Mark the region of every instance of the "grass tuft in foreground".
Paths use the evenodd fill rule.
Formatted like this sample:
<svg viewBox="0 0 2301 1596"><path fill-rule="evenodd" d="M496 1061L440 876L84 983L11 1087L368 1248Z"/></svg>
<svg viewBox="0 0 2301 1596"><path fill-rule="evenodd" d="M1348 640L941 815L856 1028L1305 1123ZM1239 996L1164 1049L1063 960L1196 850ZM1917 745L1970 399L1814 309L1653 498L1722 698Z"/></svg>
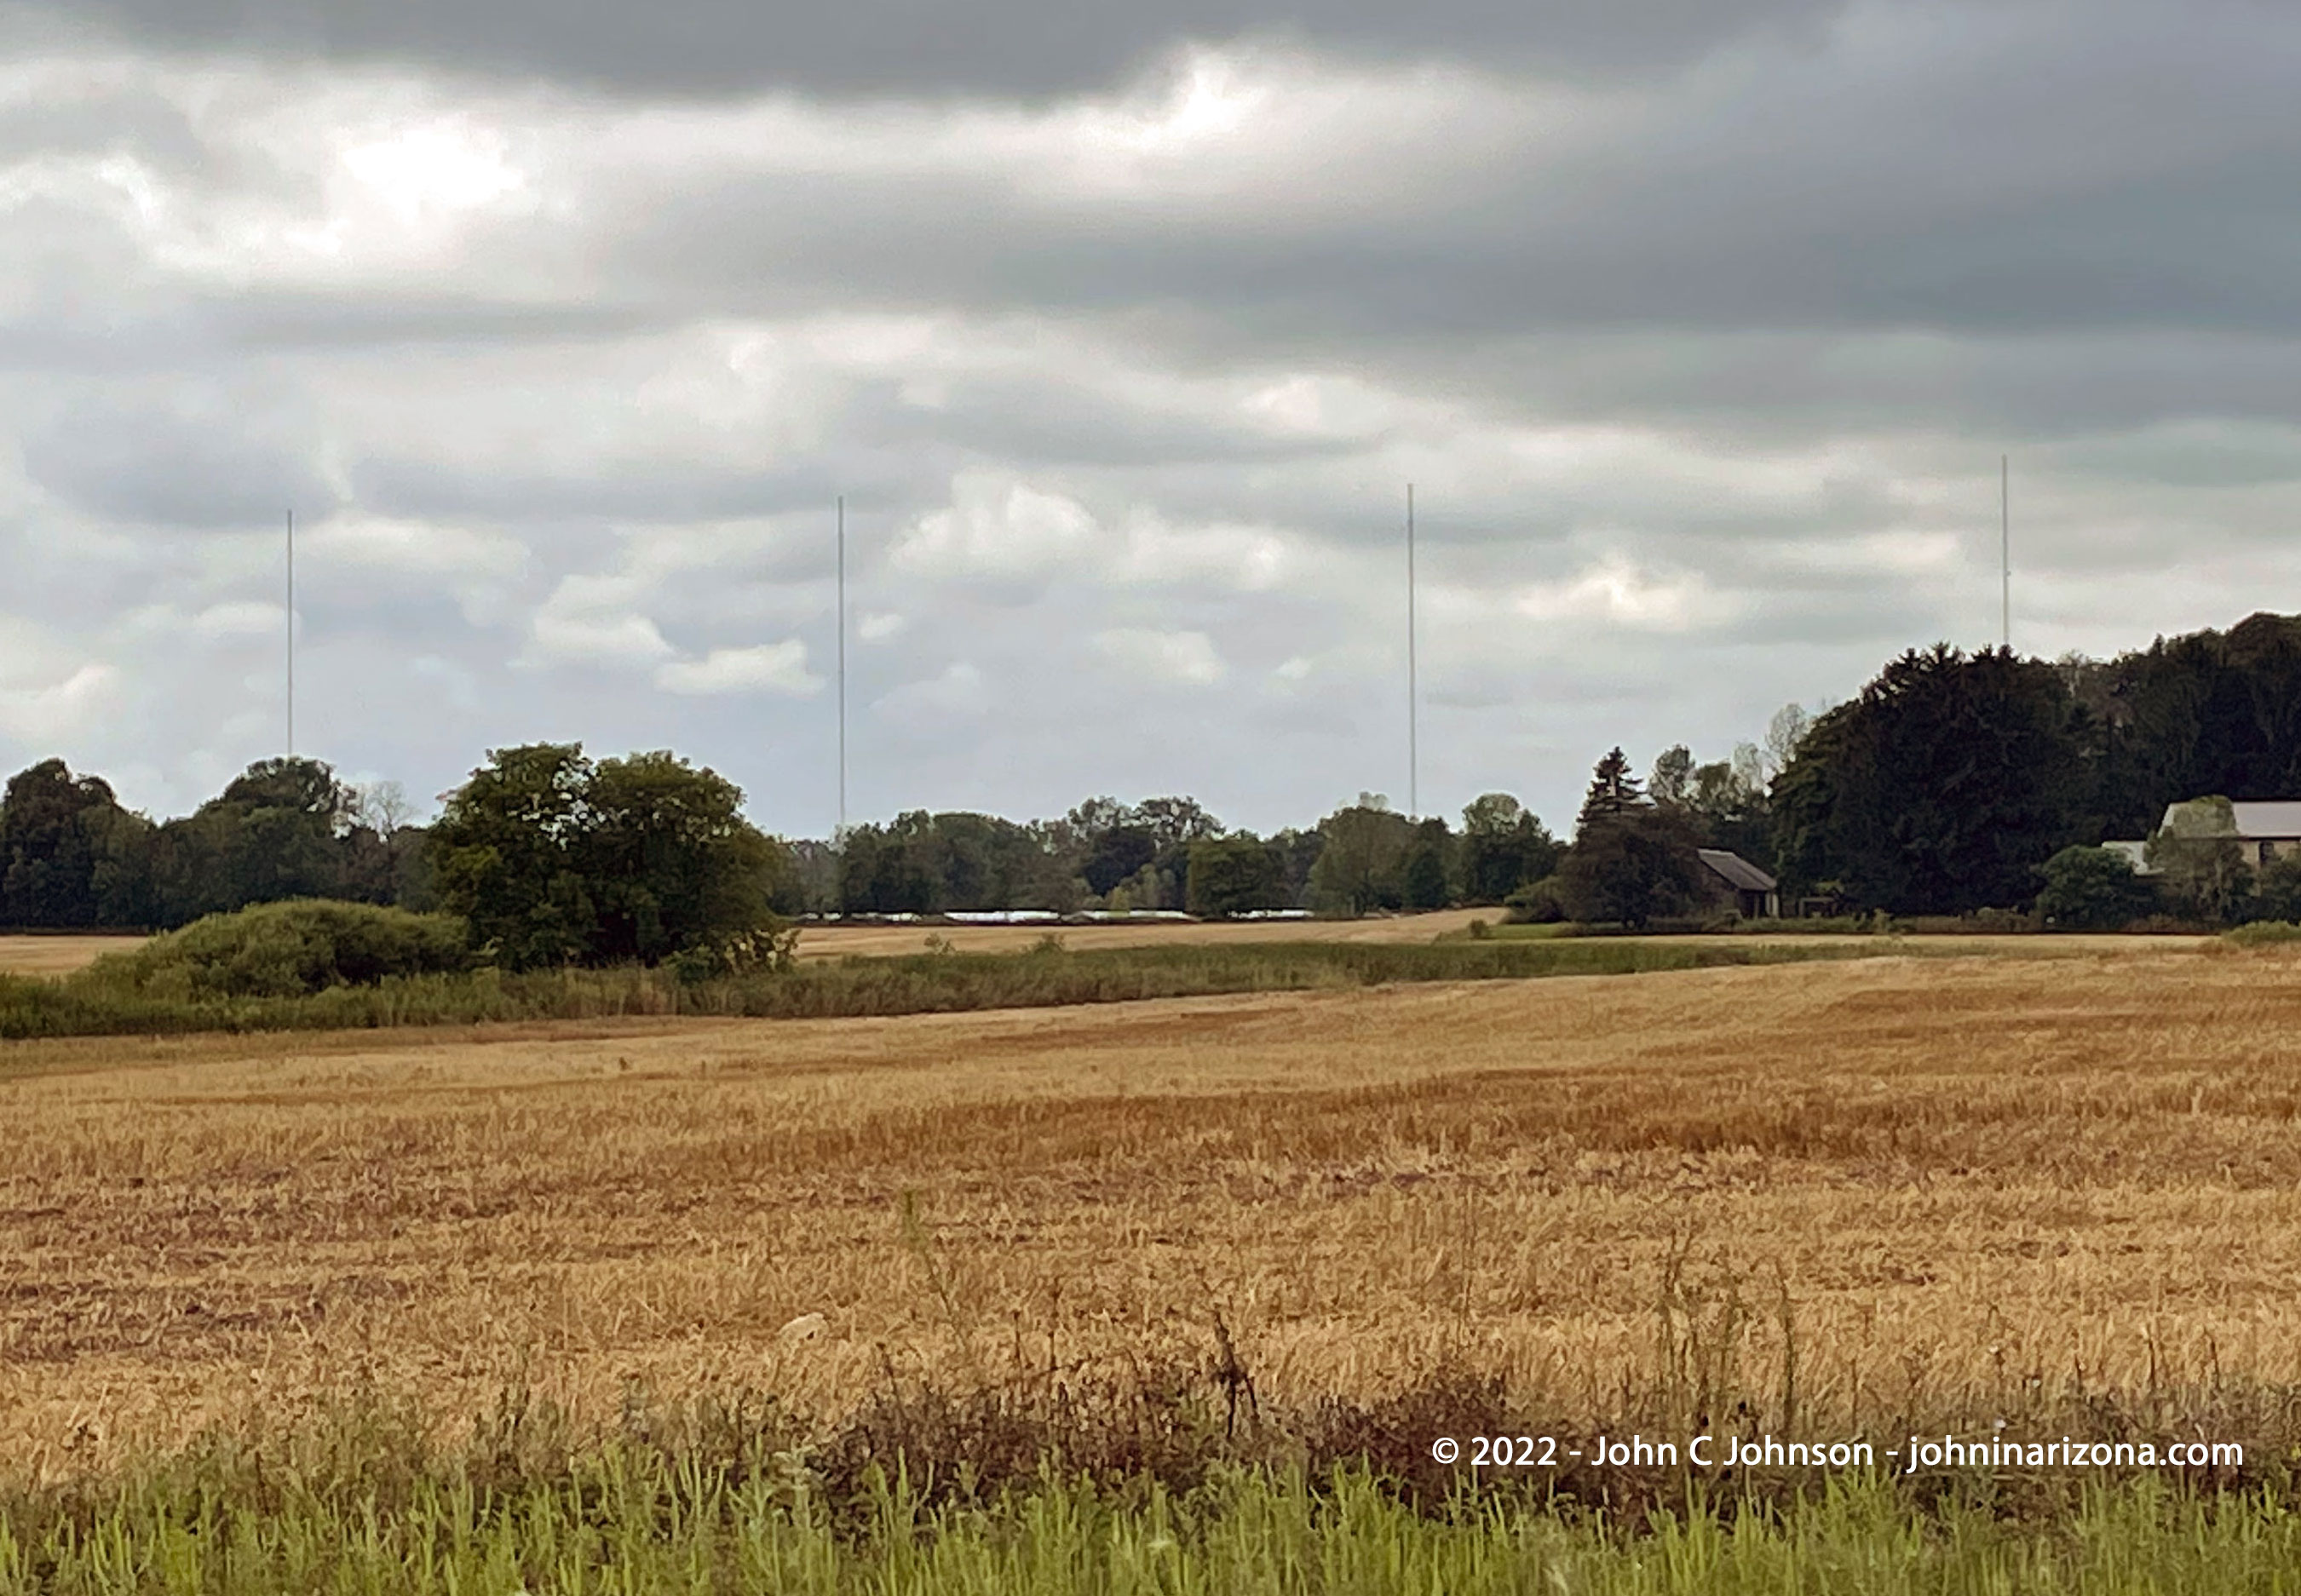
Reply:
<svg viewBox="0 0 2301 1596"><path fill-rule="evenodd" d="M2301 1562L2301 1519L2265 1495L2189 1499L2153 1480L2093 1488L2057 1522L2012 1522L1969 1501L1914 1507L1877 1479L1834 1480L1778 1507L1696 1504L1627 1528L1519 1500L1458 1495L1437 1512L1416 1512L1365 1470L1221 1469L1185 1493L1150 1481L1104 1485L1047 1471L1030 1485L983 1503L933 1502L905 1470L872 1475L850 1501L825 1497L798 1456L778 1453L738 1467L612 1441L545 1477L491 1477L483 1465L426 1463L377 1481L388 1447L347 1475L325 1453L274 1458L216 1448L109 1480L21 1492L0 1507L0 1593L204 1592L214 1596L300 1592L525 1593L753 1592L1068 1595L1073 1592L1576 1592L1672 1596L1678 1592L2287 1592Z"/></svg>

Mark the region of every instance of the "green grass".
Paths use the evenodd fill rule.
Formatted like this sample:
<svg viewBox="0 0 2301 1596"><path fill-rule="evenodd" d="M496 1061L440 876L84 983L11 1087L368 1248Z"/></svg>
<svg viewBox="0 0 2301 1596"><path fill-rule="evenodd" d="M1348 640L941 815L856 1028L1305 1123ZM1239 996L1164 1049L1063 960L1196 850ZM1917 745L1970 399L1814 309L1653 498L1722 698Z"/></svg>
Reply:
<svg viewBox="0 0 2301 1596"><path fill-rule="evenodd" d="M1183 1593L1438 1592L1674 1596L1679 1592L1859 1592L1868 1596L2027 1592L2176 1596L2182 1592L2293 1592L2301 1577L2301 1520L2269 1495L2186 1498L2151 1480L2094 1487L2053 1522L2005 1520L1972 1503L1912 1504L1881 1480L1840 1479L1779 1506L1697 1507L1625 1527L1529 1501L1466 1494L1419 1512L1363 1472L1224 1471L1180 1493L1150 1483L1100 1486L1052 1475L988 1502L958 1506L875 1473L847 1500L824 1496L799 1459L783 1453L735 1467L613 1442L542 1478L505 1478L437 1465L378 1481L327 1466L213 1454L116 1478L22 1492L0 1506L0 1594L166 1592L228 1596L320 1592L515 1596L774 1592L976 1596Z"/></svg>
<svg viewBox="0 0 2301 1596"><path fill-rule="evenodd" d="M318 1029L678 1015L768 1018L839 1017L1073 1005L1231 993L1330 989L1390 983L1620 974L1874 956L1896 951L1883 940L1833 946L1758 944L1727 940L1500 939L1419 944L1201 944L1073 952L1048 949L1016 954L943 953L803 962L791 970L685 984L667 971L632 968L511 974L490 971L392 978L296 997L201 997L156 992L119 979L103 964L59 981L0 976L0 1039L219 1031Z"/></svg>

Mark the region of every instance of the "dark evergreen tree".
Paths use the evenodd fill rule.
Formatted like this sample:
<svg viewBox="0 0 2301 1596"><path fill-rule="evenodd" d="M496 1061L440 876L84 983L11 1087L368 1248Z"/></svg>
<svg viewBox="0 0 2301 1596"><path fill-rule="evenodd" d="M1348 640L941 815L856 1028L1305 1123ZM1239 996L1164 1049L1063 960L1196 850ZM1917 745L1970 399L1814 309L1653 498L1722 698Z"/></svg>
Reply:
<svg viewBox="0 0 2301 1596"><path fill-rule="evenodd" d="M1680 806L1657 806L1644 797L1618 747L1598 763L1573 840L1558 871L1559 892L1569 915L1578 921L1644 926L1653 920L1690 913L1696 905L1702 867L1696 853L1697 840Z"/></svg>
<svg viewBox="0 0 2301 1596"><path fill-rule="evenodd" d="M1619 815L1644 807L1648 802L1622 749L1617 745L1598 764L1577 820L1577 838L1582 826L1586 825L1594 815Z"/></svg>
<svg viewBox="0 0 2301 1596"><path fill-rule="evenodd" d="M1827 714L1808 731L1774 789L1778 873L1793 891L1839 890L1858 907L1937 915L2027 905L2037 890L2038 867L2066 845L2097 841L2102 823L2092 809L2098 731L2051 665L1992 649L1970 657L1945 644L1895 660L1853 702Z"/></svg>

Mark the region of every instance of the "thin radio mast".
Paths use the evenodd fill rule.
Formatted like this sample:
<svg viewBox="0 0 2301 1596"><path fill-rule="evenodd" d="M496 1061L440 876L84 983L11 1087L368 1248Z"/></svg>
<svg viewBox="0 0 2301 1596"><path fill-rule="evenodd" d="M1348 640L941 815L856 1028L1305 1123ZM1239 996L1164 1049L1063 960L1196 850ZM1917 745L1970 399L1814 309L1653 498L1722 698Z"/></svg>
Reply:
<svg viewBox="0 0 2301 1596"><path fill-rule="evenodd" d="M1418 818L1418 695L1417 680L1414 485L1407 483L1407 517L1406 521L1410 754L1409 819Z"/></svg>
<svg viewBox="0 0 2301 1596"><path fill-rule="evenodd" d="M844 504L842 494L836 501L837 585L837 650L838 750L838 832L842 838L847 828L847 725L845 634L847 615L845 565Z"/></svg>
<svg viewBox="0 0 2301 1596"><path fill-rule="evenodd" d="M294 550L294 514L292 507L286 512L286 737L288 757L295 757L295 589Z"/></svg>
<svg viewBox="0 0 2301 1596"><path fill-rule="evenodd" d="M2010 651L2010 455L2001 455L2001 644Z"/></svg>

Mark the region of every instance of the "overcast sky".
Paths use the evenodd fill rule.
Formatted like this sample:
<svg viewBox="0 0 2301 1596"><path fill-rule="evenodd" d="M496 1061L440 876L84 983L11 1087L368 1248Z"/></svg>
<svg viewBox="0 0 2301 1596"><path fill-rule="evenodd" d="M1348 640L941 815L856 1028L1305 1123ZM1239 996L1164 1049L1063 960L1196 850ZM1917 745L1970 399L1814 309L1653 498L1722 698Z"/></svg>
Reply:
<svg viewBox="0 0 2301 1596"><path fill-rule="evenodd" d="M1404 485L1418 503L1422 809L1509 789L1563 830L1595 758L1619 741L1642 768L1672 741L1721 758L1785 703L1838 700L1906 646L1996 640L1999 454L2012 455L2016 646L2101 654L2301 599L2301 8L2285 0L1517 0L1376 4L666 0L0 0L0 762L62 755L155 814L186 810L283 742L283 517L297 516L297 748L428 800L497 746L543 739L682 751L735 777L770 830L820 835L836 813L833 497L847 497L851 819L918 806L1055 814L1090 793L1192 792L1235 825L1303 824L1367 789L1407 800Z"/></svg>

